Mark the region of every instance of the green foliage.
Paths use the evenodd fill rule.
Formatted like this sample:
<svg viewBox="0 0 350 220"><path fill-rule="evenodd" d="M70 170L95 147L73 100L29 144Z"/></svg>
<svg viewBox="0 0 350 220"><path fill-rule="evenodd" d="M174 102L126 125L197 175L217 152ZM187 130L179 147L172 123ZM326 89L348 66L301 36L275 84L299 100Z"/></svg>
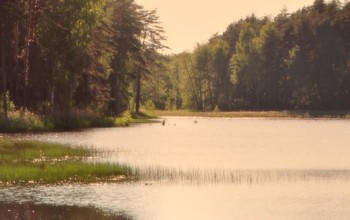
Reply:
<svg viewBox="0 0 350 220"><path fill-rule="evenodd" d="M69 130L83 129L87 128L106 127L111 127L128 126L132 123L142 123L148 120L137 120L140 119L148 119L153 118L143 114L131 115L130 111L126 111L119 117L106 117L100 116L92 112L86 111L75 111L71 111L67 113L57 113L44 116L40 116L30 112L24 111L10 112L8 117L0 116L0 132L10 133L21 132L42 132L46 131Z"/></svg>
<svg viewBox="0 0 350 220"><path fill-rule="evenodd" d="M85 156L91 156L93 152L80 148L73 148L57 144L53 144L31 141L14 141L6 139L0 139L0 184L20 184L31 183L42 184L68 182L84 182L107 181L113 177L120 176L120 175L127 176L131 173L127 167L110 164L89 164L81 162Z"/></svg>
<svg viewBox="0 0 350 220"><path fill-rule="evenodd" d="M9 117L6 117L0 116L0 132L28 132L26 131L37 132L51 130L54 128L54 125L50 122L39 116L30 112L24 110L22 111L18 111L10 112L8 116Z"/></svg>
<svg viewBox="0 0 350 220"><path fill-rule="evenodd" d="M152 100L148 100L148 102L147 100L144 106L144 109L149 112L153 112L157 109L156 108Z"/></svg>
<svg viewBox="0 0 350 220"><path fill-rule="evenodd" d="M29 6L28 1L14 0L2 0L0 7L0 56L1 81L0 92L6 94L10 112L16 109L27 109L38 114L47 114L51 116L45 119L20 113L9 114L9 118L2 117L0 129L11 131L40 131L50 129L64 129L111 126L115 124L114 118L97 117L89 115L71 113L75 109L86 109L100 115L115 117L130 109L139 111L140 106L153 103L156 109L187 109L199 111L214 111L217 105L221 111L248 109L274 109L278 110L291 109L350 109L350 50L349 46L350 32L350 4L346 2L342 4L336 1L328 2L317 0L310 6L290 14L285 9L273 19L267 17L261 18L252 15L229 25L226 31L221 35L215 34L205 43L197 45L193 52L167 56L161 55L157 52L163 48L164 32L160 25L155 10L146 10L132 0L74 0L68 1L46 0L33 0L34 4Z"/></svg>
<svg viewBox="0 0 350 220"><path fill-rule="evenodd" d="M218 106L216 105L213 111L214 112L220 112L220 110Z"/></svg>
<svg viewBox="0 0 350 220"><path fill-rule="evenodd" d="M79 129L95 127L112 127L113 125L113 118L101 117L95 113L88 111L74 110L76 111L72 111L64 113L58 113L52 114L46 117L45 119L50 122L54 125L55 129L62 130Z"/></svg>
<svg viewBox="0 0 350 220"><path fill-rule="evenodd" d="M129 126L133 121L132 116L130 112L131 111L125 111L122 115L122 116L115 118L114 123L115 126Z"/></svg>
<svg viewBox="0 0 350 220"><path fill-rule="evenodd" d="M29 6L26 1L5 1L0 8L1 21L11 13L15 14L17 9L19 15L11 20L5 28L9 30L6 36L16 45L8 45L5 60L13 68L9 73L13 72L13 76L9 80L9 84L13 85L10 90L10 96L14 98L15 105L19 108L27 108L39 113L58 112L68 112L76 107L92 109L98 113L109 114L114 116L122 114L128 108L133 92L131 88L136 71L142 70L151 60L145 61L145 57L149 57L149 52L154 51L161 47L160 41L162 37L158 34L162 29L156 25L158 19L154 11L147 11L131 0L118 0L114 1L98 0L49 1L33 0L35 4ZM25 50L25 58L29 60L28 70L24 70L19 64L20 50ZM17 79L26 78L21 75L27 71L29 80L27 85ZM157 44L157 48L149 48L154 39ZM152 37L144 42L143 36ZM150 33L146 35L142 34L143 30ZM12 57L17 57L12 64ZM29 16L21 16L22 13ZM142 46L142 42L148 43ZM10 50L10 46L15 49Z"/></svg>
<svg viewBox="0 0 350 220"><path fill-rule="evenodd" d="M8 91L6 94L7 110L9 111L13 111L15 110L15 106L13 101L10 99L10 95ZM4 95L0 96L0 112L2 112L4 108L3 104L4 104L3 96Z"/></svg>
<svg viewBox="0 0 350 220"><path fill-rule="evenodd" d="M312 109L338 110L350 108L350 88L349 55L350 23L348 18L350 14L349 3L341 4L335 1L327 3L323 1L317 1L312 5L290 15L285 9L273 19L265 17L260 19L253 15L234 23L229 26L226 32L221 35L215 35L206 43L197 46L192 53L184 53L172 56L167 66L167 73L169 81L165 85L173 92L171 85L175 85L180 94L182 102L181 108L199 111L213 111L217 105L220 110L270 110L299 109L303 110ZM174 94L169 92L166 97L167 109L175 109L173 106ZM171 76L175 73L180 76L175 79Z"/></svg>

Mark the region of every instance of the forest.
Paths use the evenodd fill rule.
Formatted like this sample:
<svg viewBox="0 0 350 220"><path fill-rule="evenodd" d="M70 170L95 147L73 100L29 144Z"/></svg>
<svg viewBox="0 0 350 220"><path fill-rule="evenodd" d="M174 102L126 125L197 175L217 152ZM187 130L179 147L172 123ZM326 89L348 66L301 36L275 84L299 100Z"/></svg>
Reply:
<svg viewBox="0 0 350 220"><path fill-rule="evenodd" d="M161 26L156 10L147 10L132 0L1 0L0 9L0 92L1 96L0 113L6 116L10 111L25 110L42 115L57 112L68 112L76 110L87 110L103 116L117 116L126 111L139 112L141 108L167 110L219 111L254 110L344 110L350 109L350 3L341 3L337 1L326 2L322 0L315 0L312 5L291 13L284 9L274 18L266 17L258 18L254 14L229 25L223 34L214 34L205 44L197 44L193 51L176 54L164 54L166 34Z"/></svg>
<svg viewBox="0 0 350 220"><path fill-rule="evenodd" d="M337 1L327 3L322 0L316 0L313 5L301 9L291 14L284 8L275 18L266 17L258 18L254 14L229 25L223 34L214 34L206 43L197 45L193 52L186 52L170 56L166 56L164 66L152 75L150 82L144 81L145 92L144 102L151 99L157 109L188 109L198 111L208 111L219 110L223 111L240 110L344 110L350 108L350 3L342 4Z"/></svg>
<svg viewBox="0 0 350 220"><path fill-rule="evenodd" d="M4 113L12 109L25 109L35 113L44 114L55 112L68 112L75 109L87 109L103 115L119 115L130 108L130 103L135 103L133 109L139 111L139 101L132 100L142 96L137 88L144 74L150 74L150 67L158 57L157 51L163 47L163 29L158 24L158 17L155 10L146 10L132 0L1 0L0 16L1 28L1 82L2 103L1 107Z"/></svg>

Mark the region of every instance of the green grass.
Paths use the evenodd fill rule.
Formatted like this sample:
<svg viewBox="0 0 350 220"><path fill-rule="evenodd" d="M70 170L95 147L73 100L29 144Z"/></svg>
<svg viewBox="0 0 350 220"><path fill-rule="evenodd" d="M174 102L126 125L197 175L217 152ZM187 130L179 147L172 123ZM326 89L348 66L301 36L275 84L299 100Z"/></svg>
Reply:
<svg viewBox="0 0 350 220"><path fill-rule="evenodd" d="M53 144L31 141L16 141L5 139L0 139L0 185L15 184L24 184L28 183L45 184L72 182L86 183L90 182L109 181L121 176L126 177L130 176L131 171L128 167L112 164L98 164L86 163L82 160L88 156L93 156L92 152L88 150L80 148L74 148L57 144Z"/></svg>
<svg viewBox="0 0 350 220"><path fill-rule="evenodd" d="M220 117L241 118L337 118L350 119L350 111L245 111L223 112L197 112L185 110L180 110L178 111L156 111L155 113L159 116L180 116L203 117Z"/></svg>
<svg viewBox="0 0 350 220"><path fill-rule="evenodd" d="M105 164L85 164L77 162L67 162L59 164L45 164L45 163L37 165L33 164L28 165L0 165L0 179L3 183L20 184L30 183L47 184L61 183L68 182L87 183L91 182L108 181L115 177L120 176L124 176L128 173L125 167L115 165Z"/></svg>
<svg viewBox="0 0 350 220"><path fill-rule="evenodd" d="M13 141L6 139L0 139L0 163L17 161L24 162L32 161L36 159L44 158L48 159L74 157L83 157L90 156L91 152L87 150L80 148L73 148L67 147L57 144L50 144L41 142L33 141Z"/></svg>

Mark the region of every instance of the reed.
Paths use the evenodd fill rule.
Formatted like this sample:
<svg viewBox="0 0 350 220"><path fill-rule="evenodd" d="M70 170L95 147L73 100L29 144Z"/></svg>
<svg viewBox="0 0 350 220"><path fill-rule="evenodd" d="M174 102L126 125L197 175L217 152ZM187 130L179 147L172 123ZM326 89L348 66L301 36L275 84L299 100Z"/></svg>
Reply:
<svg viewBox="0 0 350 220"><path fill-rule="evenodd" d="M0 185L26 184L30 183L35 184L43 184L64 183L68 182L73 183L77 182L82 183L117 180L123 179L131 175L131 171L128 167L115 164L91 163L84 162L87 157L93 156L92 150L83 149L78 147L74 148L70 146L32 141L17 141L6 139L0 139Z"/></svg>

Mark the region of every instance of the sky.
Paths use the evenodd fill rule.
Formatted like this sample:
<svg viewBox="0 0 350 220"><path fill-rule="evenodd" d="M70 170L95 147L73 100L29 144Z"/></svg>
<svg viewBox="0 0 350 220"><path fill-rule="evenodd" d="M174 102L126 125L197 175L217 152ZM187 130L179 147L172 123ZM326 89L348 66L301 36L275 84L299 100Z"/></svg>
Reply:
<svg viewBox="0 0 350 220"><path fill-rule="evenodd" d="M212 36L216 33L222 34L230 24L254 13L257 17L269 16L273 17L280 13L283 8L287 8L288 12L293 12L305 6L313 5L314 0L213 0L137 0L134 1L148 10L157 9L157 13L160 21L166 33L167 41L163 42L172 49L164 52L167 53L179 53L183 51L192 51L197 43L205 43Z"/></svg>

